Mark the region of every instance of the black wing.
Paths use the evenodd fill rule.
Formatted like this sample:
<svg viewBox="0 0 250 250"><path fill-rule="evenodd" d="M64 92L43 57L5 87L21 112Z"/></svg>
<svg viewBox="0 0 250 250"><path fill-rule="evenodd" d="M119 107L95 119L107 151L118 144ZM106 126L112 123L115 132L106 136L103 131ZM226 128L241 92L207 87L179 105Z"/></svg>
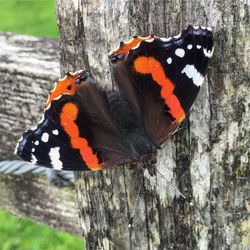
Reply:
<svg viewBox="0 0 250 250"><path fill-rule="evenodd" d="M107 99L107 93L99 87L91 76L85 71L68 73L65 78L57 82L55 88L51 92L45 107L43 119L36 127L25 132L17 145L16 152L20 157L29 162L40 165L57 169L72 170L96 170L126 162L129 160L129 152L123 134L119 129L114 119L111 114L109 105Z"/></svg>
<svg viewBox="0 0 250 250"><path fill-rule="evenodd" d="M213 52L213 43L212 32L205 28L189 26L179 34L169 39L152 36L150 37L134 37L129 43L121 43L119 48L110 53L110 60L113 67L113 71L114 77L122 93L129 100L138 116L143 122L146 129L159 147L169 136L170 136L185 117L192 105L198 93L206 73L209 60L212 56Z"/></svg>

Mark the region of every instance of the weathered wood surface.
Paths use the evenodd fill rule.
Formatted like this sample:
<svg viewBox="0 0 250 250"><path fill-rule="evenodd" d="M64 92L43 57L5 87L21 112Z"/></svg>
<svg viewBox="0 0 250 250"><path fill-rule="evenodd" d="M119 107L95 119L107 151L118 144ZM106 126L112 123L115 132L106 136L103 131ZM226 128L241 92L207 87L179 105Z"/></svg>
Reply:
<svg viewBox="0 0 250 250"><path fill-rule="evenodd" d="M14 152L16 144L24 130L34 125L41 118L42 112L42 106L45 102L48 94L48 90L52 88L54 82L60 76L59 63L59 45L58 41L33 37L29 36L0 33L0 103L0 160L11 160L16 159ZM60 189L50 184L44 176L40 177L29 174L18 176L6 175L0 174L0 207L20 216L30 218L42 223L47 224L57 229L66 231L75 234L79 234L78 214L75 202L76 197L73 188Z"/></svg>
<svg viewBox="0 0 250 250"><path fill-rule="evenodd" d="M6 33L0 33L0 65L1 83L0 94L1 98L0 103L0 139L1 143L0 150L0 160L13 159L14 153L15 145L23 131L32 126L42 118L42 108L47 98L49 89L53 88L53 85L60 75L59 64L59 46L57 41L21 35L14 35Z"/></svg>
<svg viewBox="0 0 250 250"><path fill-rule="evenodd" d="M250 249L250 237L249 232L250 220L246 205L249 194L250 175L249 164L250 91L249 62L250 31L249 16L249 7L245 1L221 0L207 1L149 0L135 1L130 0L84 1L57 0L57 12L61 37L61 71L75 70L84 67L90 68L95 77L103 84L111 84L107 52L117 46L121 40L128 40L131 36L154 34L166 37L177 33L187 24L209 25L213 28L215 39L215 54L208 73L208 77L186 123L186 128L173 137L159 154L157 167L167 178L172 179L183 192L192 198L193 206L175 196L174 192L160 177L152 178L145 172L144 177L146 192L141 196L133 230L128 230L127 223L138 187L139 170L127 166L108 171L79 174L77 184L78 204L80 211L82 231L86 237L88 249Z"/></svg>

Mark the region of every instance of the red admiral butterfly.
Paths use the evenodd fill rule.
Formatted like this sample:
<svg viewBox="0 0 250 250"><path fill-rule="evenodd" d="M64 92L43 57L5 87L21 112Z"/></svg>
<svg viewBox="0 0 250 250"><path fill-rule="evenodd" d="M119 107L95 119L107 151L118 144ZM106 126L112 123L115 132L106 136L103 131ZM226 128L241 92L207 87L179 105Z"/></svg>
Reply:
<svg viewBox="0 0 250 250"><path fill-rule="evenodd" d="M181 34L167 39L154 36L142 37L135 36L128 42L121 42L119 48L110 53L109 57L114 79L117 84L117 90L110 90L101 88L90 73L84 70L73 73L69 73L55 84L55 88L51 91L45 107L43 120L34 128L24 133L17 146L16 153L25 160L34 164L41 165L59 170L97 170L127 163L138 163L148 170L151 175L155 175L155 169L157 149L171 136L182 121L191 107L198 93L204 79L209 61L213 53L213 40L211 30L201 27L188 26Z"/></svg>

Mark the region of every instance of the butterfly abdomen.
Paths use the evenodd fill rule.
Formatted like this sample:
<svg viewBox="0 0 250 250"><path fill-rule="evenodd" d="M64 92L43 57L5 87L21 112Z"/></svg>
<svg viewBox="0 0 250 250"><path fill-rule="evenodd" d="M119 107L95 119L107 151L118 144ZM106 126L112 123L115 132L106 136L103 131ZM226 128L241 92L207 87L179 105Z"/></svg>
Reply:
<svg viewBox="0 0 250 250"><path fill-rule="evenodd" d="M129 133L133 130L134 130L138 127L140 127L139 121L137 121L137 117L135 115L133 111L133 109L126 99L119 94L114 92L113 92L109 94L108 98L111 112L117 122L120 129L124 131L125 133Z"/></svg>
<svg viewBox="0 0 250 250"><path fill-rule="evenodd" d="M126 98L119 94L113 92L108 96L110 107L111 112L118 124L118 125L124 134L124 139L130 146L131 150L132 158L137 159L141 156L146 155L152 152L154 147L153 143L145 129L142 124L138 119L132 107Z"/></svg>

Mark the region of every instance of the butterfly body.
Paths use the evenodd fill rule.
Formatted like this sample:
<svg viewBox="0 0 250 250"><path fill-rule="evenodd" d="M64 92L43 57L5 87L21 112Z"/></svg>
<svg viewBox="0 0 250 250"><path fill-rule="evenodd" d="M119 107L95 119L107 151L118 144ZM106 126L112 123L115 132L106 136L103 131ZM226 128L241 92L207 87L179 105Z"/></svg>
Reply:
<svg viewBox="0 0 250 250"><path fill-rule="evenodd" d="M17 154L27 161L37 164L57 169L72 170L97 170L127 163L137 163L148 170L151 175L155 174L157 150L174 132L182 121L193 104L205 76L209 60L213 52L213 40L211 31L205 28L189 26L178 36L168 39L154 36L144 37L135 37L126 43L120 43L120 47L109 54L113 77L117 86L116 90L105 89L98 85L93 76L85 70L69 73L62 79L57 82L45 105L44 116L41 122L34 128L24 133L17 146Z"/></svg>
<svg viewBox="0 0 250 250"><path fill-rule="evenodd" d="M133 109L128 101L122 96L118 94L111 94L108 99L109 100L110 108L112 114L114 118L117 122L119 127L124 134L124 140L125 140L124 144L127 144L130 150L130 155L132 160L139 161L144 158L144 156L152 153L156 153L156 148L155 143L147 132L143 125L136 115L135 111Z"/></svg>

